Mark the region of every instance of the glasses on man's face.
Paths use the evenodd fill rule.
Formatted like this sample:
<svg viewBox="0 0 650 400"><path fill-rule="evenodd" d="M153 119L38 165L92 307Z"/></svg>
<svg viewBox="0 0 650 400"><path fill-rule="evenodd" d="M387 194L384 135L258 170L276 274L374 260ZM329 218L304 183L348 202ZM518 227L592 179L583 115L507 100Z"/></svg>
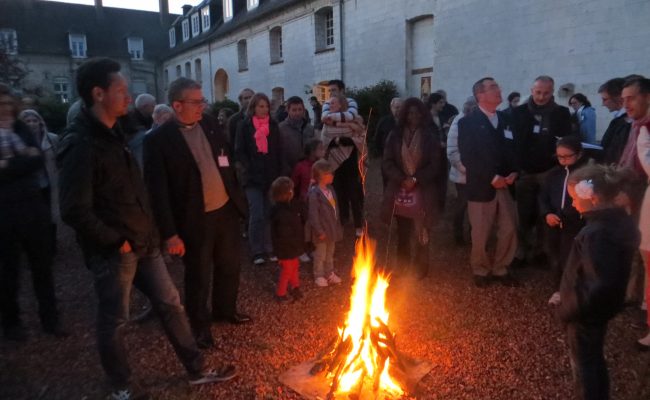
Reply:
<svg viewBox="0 0 650 400"><path fill-rule="evenodd" d="M560 155L556 155L556 158L559 160L567 160L571 159L576 156L576 153L572 153L570 154Z"/></svg>
<svg viewBox="0 0 650 400"><path fill-rule="evenodd" d="M204 99L196 100L180 100L181 103L186 103L195 106L206 106L208 103L207 99L203 98Z"/></svg>

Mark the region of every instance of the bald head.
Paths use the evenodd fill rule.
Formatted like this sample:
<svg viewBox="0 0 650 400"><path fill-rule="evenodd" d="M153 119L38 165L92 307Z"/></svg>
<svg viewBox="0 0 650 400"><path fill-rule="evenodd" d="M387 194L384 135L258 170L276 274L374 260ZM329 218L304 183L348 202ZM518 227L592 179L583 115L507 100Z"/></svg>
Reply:
<svg viewBox="0 0 650 400"><path fill-rule="evenodd" d="M553 99L554 87L554 80L549 76L543 75L536 78L531 89L531 96L535 104L539 106L543 106L549 103Z"/></svg>
<svg viewBox="0 0 650 400"><path fill-rule="evenodd" d="M396 97L391 100L390 107L391 113L397 120L403 101L400 97Z"/></svg>

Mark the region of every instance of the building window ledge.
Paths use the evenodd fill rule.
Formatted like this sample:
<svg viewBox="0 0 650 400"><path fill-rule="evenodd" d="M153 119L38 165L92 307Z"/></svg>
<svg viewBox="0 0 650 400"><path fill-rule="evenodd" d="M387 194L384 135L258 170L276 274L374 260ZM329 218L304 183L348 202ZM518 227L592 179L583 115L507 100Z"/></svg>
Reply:
<svg viewBox="0 0 650 400"><path fill-rule="evenodd" d="M274 65L281 64L285 61L283 60L278 60L270 62L270 65Z"/></svg>
<svg viewBox="0 0 650 400"><path fill-rule="evenodd" d="M335 51L335 47L328 47L330 48L317 49L314 54L320 54L329 52L334 51Z"/></svg>
<svg viewBox="0 0 650 400"><path fill-rule="evenodd" d="M248 68L242 68L237 71L239 72L247 72L248 70Z"/></svg>

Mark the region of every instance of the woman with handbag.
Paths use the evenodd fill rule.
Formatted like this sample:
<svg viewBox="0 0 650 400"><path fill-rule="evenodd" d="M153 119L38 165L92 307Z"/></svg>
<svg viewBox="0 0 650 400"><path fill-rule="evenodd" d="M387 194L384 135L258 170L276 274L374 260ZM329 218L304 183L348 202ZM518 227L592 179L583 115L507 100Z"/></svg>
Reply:
<svg viewBox="0 0 650 400"><path fill-rule="evenodd" d="M387 180L381 210L382 219L389 224L395 217L398 231L398 259L403 268L413 263L414 272L420 279L427 276L429 264L429 237L430 229L437 220L440 212L437 196L437 180L441 172L439 160L442 154L438 132L430 121L428 110L422 101L416 98L409 98L403 103L396 128L390 133L387 139L382 164L382 171Z"/></svg>

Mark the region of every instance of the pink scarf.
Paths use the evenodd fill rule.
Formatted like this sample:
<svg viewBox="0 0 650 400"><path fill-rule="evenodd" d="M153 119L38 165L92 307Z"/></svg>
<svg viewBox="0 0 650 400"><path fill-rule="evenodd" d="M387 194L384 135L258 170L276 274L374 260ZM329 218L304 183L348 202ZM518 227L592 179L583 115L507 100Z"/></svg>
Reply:
<svg viewBox="0 0 650 400"><path fill-rule="evenodd" d="M254 126L256 130L254 136L256 143L257 148L259 153L268 154L268 143L267 138L269 134L269 116L267 115L266 117L262 118L255 116L252 117L252 121Z"/></svg>
<svg viewBox="0 0 650 400"><path fill-rule="evenodd" d="M633 121L627 142L620 159L619 166L626 167L636 172L642 176L646 174L642 167L638 158L637 151L637 142L641 126L650 124L650 117L646 116L641 119Z"/></svg>

